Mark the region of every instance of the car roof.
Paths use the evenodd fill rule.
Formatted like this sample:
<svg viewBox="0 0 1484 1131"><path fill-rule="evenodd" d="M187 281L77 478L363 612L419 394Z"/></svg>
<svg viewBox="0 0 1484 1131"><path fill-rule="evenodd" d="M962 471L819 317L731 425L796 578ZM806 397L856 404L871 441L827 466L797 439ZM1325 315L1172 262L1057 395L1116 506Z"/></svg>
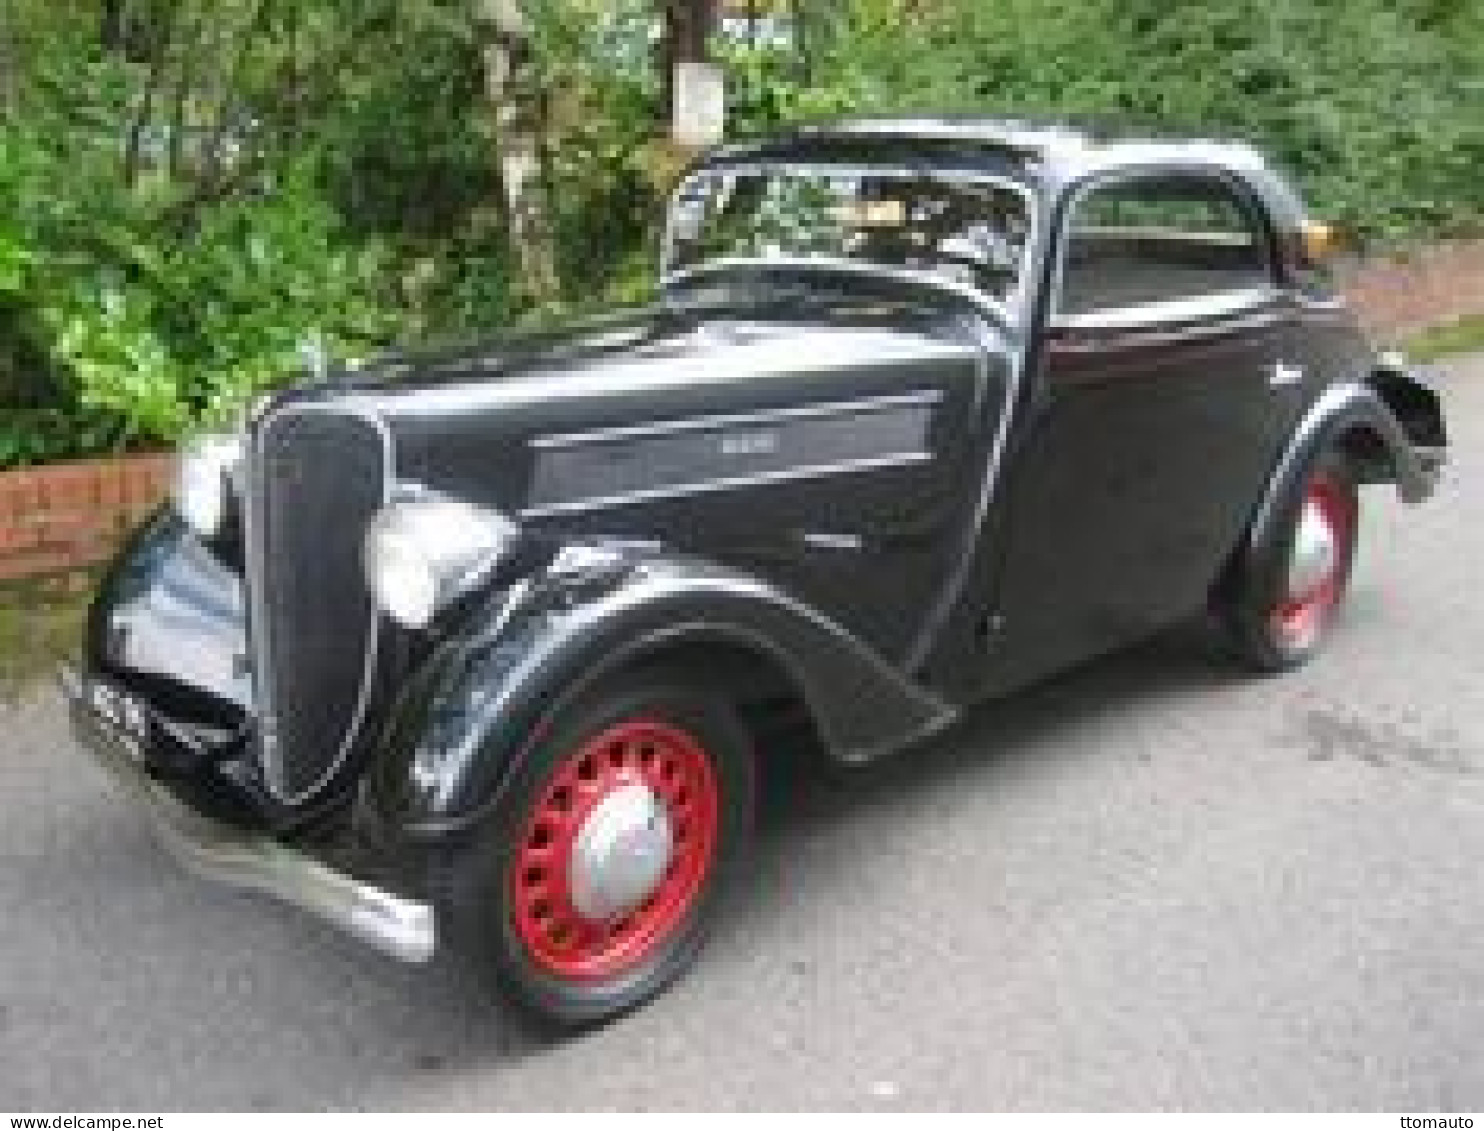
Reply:
<svg viewBox="0 0 1484 1131"><path fill-rule="evenodd" d="M866 162L902 160L904 164L950 164L957 168L978 168L1056 191L1084 177L1129 168L1166 165L1206 167L1237 175L1254 188L1280 223L1303 224L1306 212L1296 192L1255 146L1244 140L1216 136L1176 135L1125 120L1060 117L1046 118L927 114L849 118L802 125L774 137L718 147L701 160L704 166L772 162L805 162L822 158Z"/></svg>

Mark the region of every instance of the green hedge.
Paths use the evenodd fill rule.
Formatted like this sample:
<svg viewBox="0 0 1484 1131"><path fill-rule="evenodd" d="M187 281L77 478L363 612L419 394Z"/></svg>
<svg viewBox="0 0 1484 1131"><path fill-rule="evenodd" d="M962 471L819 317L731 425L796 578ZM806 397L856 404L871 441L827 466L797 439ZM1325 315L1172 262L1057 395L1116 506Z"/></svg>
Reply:
<svg viewBox="0 0 1484 1131"><path fill-rule="evenodd" d="M293 373L307 341L353 356L408 337L480 330L648 293L662 186L675 161L654 139L663 124L653 5L642 0L529 0L535 78L517 94L539 118L545 142L539 180L561 285L537 304L524 292L505 234L496 158L501 140L483 100L482 37L466 0L180 0L122 5L132 22L100 33L97 5L12 0L11 28L0 27L0 76L14 60L13 86L0 97L0 466L169 443L185 432L227 418L248 398ZM730 133L742 137L821 115L918 109L1135 117L1170 129L1250 137L1294 171L1317 211L1374 241L1401 241L1478 228L1484 201L1484 7L1475 0L813 0L757 7L793 18L791 39L719 44L730 82Z"/></svg>

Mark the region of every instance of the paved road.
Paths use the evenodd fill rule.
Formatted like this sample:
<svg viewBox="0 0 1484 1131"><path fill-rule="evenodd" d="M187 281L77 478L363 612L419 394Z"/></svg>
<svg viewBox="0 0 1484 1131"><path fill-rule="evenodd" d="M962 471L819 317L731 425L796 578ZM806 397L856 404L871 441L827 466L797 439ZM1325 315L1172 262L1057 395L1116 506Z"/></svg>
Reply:
<svg viewBox="0 0 1484 1131"><path fill-rule="evenodd" d="M1320 664L1283 680L1247 680L1213 659L1198 636L1181 632L984 712L935 745L855 776L804 775L766 818L757 878L692 976L651 1007L602 1031L561 1044L533 1040L456 968L400 969L292 912L179 875L149 841L141 822L67 744L56 700L44 695L0 716L0 1110L429 1107L1291 1108L1484 1109L1484 535L1484 480L1473 474L1471 454L1484 448L1484 361L1454 367L1450 403L1458 455L1449 481L1432 506L1408 513L1390 495L1371 499L1349 613Z"/></svg>

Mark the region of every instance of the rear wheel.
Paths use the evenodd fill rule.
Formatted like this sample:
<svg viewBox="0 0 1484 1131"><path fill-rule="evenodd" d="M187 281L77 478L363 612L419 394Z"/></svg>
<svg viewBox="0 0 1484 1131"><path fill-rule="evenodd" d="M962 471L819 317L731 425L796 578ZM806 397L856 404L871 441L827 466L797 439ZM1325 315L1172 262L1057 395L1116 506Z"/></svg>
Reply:
<svg viewBox="0 0 1484 1131"><path fill-rule="evenodd" d="M442 882L447 916L465 946L477 950L510 996L543 1019L568 1026L597 1022L627 1010L655 994L693 962L715 915L720 897L745 856L755 793L753 758L748 736L728 702L699 684L660 675L631 677L577 704L522 765L473 845L448 863Z"/></svg>
<svg viewBox="0 0 1484 1131"><path fill-rule="evenodd" d="M1302 489L1288 505L1270 545L1244 548L1217 595L1215 606L1236 652L1246 662L1262 671L1283 671L1304 663L1321 648L1346 591L1357 541L1359 502L1355 475L1342 453L1330 449L1314 460L1306 476Z"/></svg>

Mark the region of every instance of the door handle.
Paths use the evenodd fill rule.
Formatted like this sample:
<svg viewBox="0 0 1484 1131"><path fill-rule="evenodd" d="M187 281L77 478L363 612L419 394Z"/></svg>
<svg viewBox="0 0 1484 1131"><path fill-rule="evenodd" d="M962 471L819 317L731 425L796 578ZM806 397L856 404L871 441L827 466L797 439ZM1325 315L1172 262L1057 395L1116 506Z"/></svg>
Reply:
<svg viewBox="0 0 1484 1131"><path fill-rule="evenodd" d="M1302 366L1292 365L1281 361L1273 362L1266 379L1270 388L1279 389L1297 385L1303 382L1305 374Z"/></svg>

